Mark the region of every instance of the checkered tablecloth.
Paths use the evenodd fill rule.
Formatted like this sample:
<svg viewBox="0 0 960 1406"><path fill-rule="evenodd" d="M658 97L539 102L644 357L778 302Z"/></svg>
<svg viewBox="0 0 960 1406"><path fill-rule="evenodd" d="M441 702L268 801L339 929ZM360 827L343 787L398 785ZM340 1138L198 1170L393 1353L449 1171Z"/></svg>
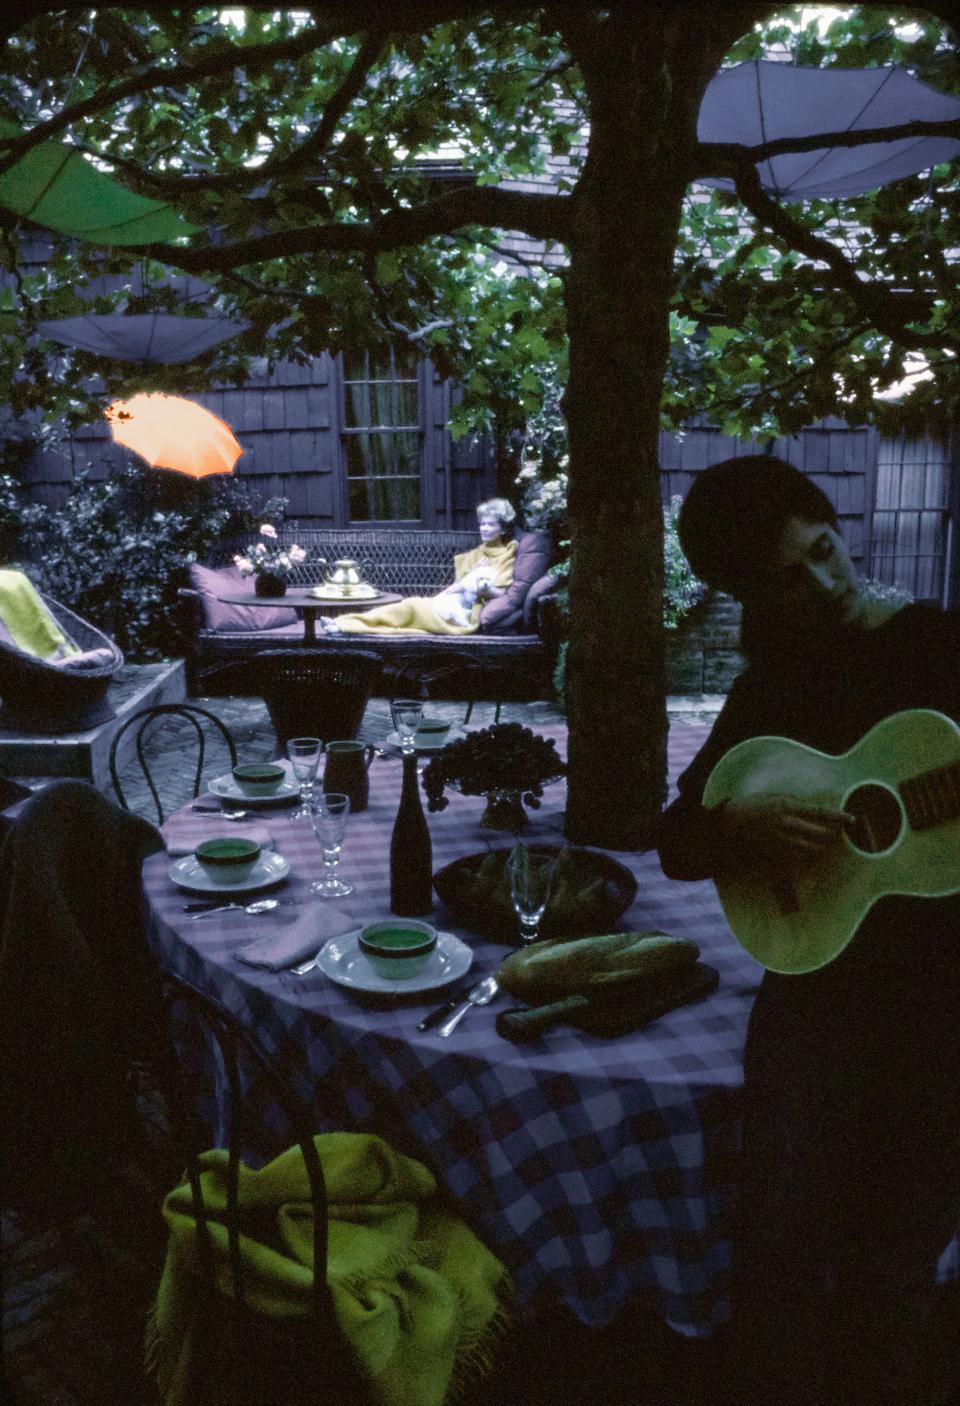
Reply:
<svg viewBox="0 0 960 1406"><path fill-rule="evenodd" d="M659 929L695 939L720 976L719 989L705 1001L662 1017L641 1032L609 1040L558 1027L537 1044L514 1046L495 1033L496 1006L471 1011L451 1038L416 1031L416 1023L438 996L366 1005L316 972L302 978L253 970L235 959L236 949L297 911L283 908L266 918L231 914L185 922L184 894L168 880L169 857L152 855L144 869L154 939L166 964L221 1000L250 1026L297 1087L315 1097L319 1126L374 1130L432 1167L477 1233L509 1265L524 1305L532 1312L563 1299L587 1324L609 1322L628 1296L642 1299L680 1332L706 1335L727 1317L727 1214L737 1136L742 1051L749 1009L762 972L730 936L711 884L667 881L653 853L616 855L639 879L639 896L622 921L629 930ZM356 892L337 904L361 922L389 915L388 842L399 799L401 764L397 756L375 759L370 772L370 807L350 820L341 866ZM482 799L452 795L448 809L429 817L435 867L510 839L479 827ZM283 896L302 897L321 870L320 850L309 824L272 810L264 817L278 849L293 865ZM548 788L525 838L558 843L566 794L561 782ZM458 929L439 908L437 924L467 940L475 953L471 979L495 970L508 950ZM675 778L705 739L706 726L674 725L670 739L670 772ZM178 840L224 831L224 822L184 810L167 824ZM552 732L565 756L563 729Z"/></svg>

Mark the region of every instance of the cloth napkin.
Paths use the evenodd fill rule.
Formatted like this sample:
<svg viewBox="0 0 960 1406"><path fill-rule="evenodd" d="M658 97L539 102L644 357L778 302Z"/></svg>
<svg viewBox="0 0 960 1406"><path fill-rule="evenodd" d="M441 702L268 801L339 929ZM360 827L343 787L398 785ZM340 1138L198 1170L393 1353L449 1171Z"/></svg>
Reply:
<svg viewBox="0 0 960 1406"><path fill-rule="evenodd" d="M278 929L275 918L270 917L271 928L267 935L237 950L234 955L246 964L270 971L279 971L307 958L314 956L327 940L357 929L360 925L356 919L337 909L331 909L323 899L308 904L297 916L294 921Z"/></svg>
<svg viewBox="0 0 960 1406"><path fill-rule="evenodd" d="M198 817L196 821L180 820L171 831L163 830L167 854L174 858L191 854L202 840L224 836L249 839L265 848L270 848L274 841L269 830L263 825L223 821L218 823L215 816Z"/></svg>

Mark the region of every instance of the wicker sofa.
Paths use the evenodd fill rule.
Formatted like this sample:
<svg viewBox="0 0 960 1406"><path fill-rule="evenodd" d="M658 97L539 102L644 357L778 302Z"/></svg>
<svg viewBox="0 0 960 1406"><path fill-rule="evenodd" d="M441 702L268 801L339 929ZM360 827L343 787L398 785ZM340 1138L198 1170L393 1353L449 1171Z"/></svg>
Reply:
<svg viewBox="0 0 960 1406"><path fill-rule="evenodd" d="M548 571L550 544L546 534L519 532L514 581L506 596L485 605L478 634L466 636L430 636L410 632L387 636L339 636L318 640L314 648L373 650L382 660L382 674L374 692L389 697L409 691L428 698L522 700L549 696L553 658L538 628L540 603L557 585ZM173 619L186 658L190 692L243 691L244 664L265 650L301 647L304 626L280 599L275 612L240 607L235 610L216 605L217 591L247 589L232 564L233 553L246 544L223 543L205 566L190 567L190 582L179 588ZM350 558L359 563L365 579L382 590L406 596L434 594L451 581L453 556L478 545L476 531L405 529L302 529L280 528L280 542L300 544L307 552L307 561L291 570L291 585L300 589L323 581L323 560Z"/></svg>

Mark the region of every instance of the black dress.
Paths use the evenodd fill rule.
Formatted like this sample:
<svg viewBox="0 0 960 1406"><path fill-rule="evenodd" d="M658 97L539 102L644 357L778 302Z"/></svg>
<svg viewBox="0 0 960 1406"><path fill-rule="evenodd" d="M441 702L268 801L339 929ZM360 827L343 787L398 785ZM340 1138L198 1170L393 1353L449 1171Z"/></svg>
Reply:
<svg viewBox="0 0 960 1406"><path fill-rule="evenodd" d="M960 896L941 899L885 898L872 907L851 943L832 964L804 976L765 975L750 1018L746 1047L743 1157L736 1252L738 1312L765 1341L763 1370L770 1372L778 1403L873 1401L865 1376L887 1348L896 1355L904 1380L877 1399L929 1406L905 1377L932 1348L925 1323L937 1262L960 1217ZM846 751L873 725L893 712L920 707L937 709L960 723L960 617L913 604L872 630L849 635L818 657L750 667L738 678L707 742L679 782L679 797L663 814L658 847L664 871L673 878L707 878L730 860L709 836L701 803L703 788L716 762L734 743L763 733L788 737L831 754ZM826 1345L798 1341L822 1330L825 1317L835 1339L832 1363L825 1366ZM839 1353L851 1374L848 1397L837 1379ZM896 1332L884 1320L884 1303L896 1315Z"/></svg>

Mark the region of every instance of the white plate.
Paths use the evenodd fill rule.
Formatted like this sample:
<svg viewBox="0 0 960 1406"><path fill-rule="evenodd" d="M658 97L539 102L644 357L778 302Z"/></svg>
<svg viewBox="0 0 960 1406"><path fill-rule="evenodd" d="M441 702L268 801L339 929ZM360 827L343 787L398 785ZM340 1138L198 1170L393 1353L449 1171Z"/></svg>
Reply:
<svg viewBox="0 0 960 1406"><path fill-rule="evenodd" d="M262 853L246 878L230 884L213 883L194 855L188 855L174 862L169 871L169 877L179 887L189 891L220 895L252 892L279 883L290 871L290 864L284 857L273 851Z"/></svg>
<svg viewBox="0 0 960 1406"><path fill-rule="evenodd" d="M426 992L443 986L462 977L470 968L473 956L472 949L451 933L439 932L437 946L418 976L399 980L385 978L377 974L358 947L358 930L329 940L318 954L317 967L334 982L349 989L372 993L399 994Z"/></svg>
<svg viewBox="0 0 960 1406"><path fill-rule="evenodd" d="M296 781L289 777L282 782L275 792L265 796L251 796L242 791L231 774L228 773L210 782L209 789L211 793L222 799L242 803L243 807L256 808L268 808L272 806L288 804L300 796L300 788Z"/></svg>
<svg viewBox="0 0 960 1406"><path fill-rule="evenodd" d="M426 734L422 735L418 734L414 737L415 751L428 751L439 750L449 742L462 739L466 734L460 726L452 725L448 731L434 735ZM385 741L389 745L399 749L402 745L400 736L395 730L387 734Z"/></svg>

